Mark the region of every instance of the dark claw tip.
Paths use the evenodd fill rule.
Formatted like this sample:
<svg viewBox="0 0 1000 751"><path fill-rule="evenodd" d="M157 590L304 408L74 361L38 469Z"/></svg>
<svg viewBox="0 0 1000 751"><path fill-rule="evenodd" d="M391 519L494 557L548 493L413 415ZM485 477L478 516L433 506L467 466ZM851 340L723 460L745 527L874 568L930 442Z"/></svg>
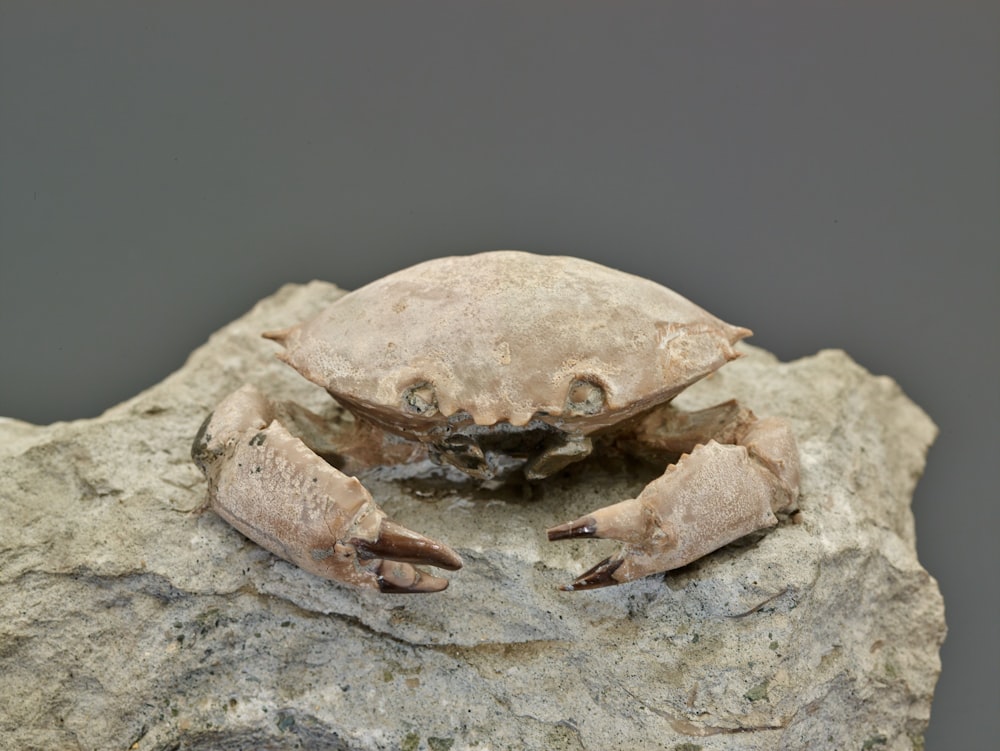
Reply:
<svg viewBox="0 0 1000 751"><path fill-rule="evenodd" d="M355 539L351 541L355 546L362 558L382 558L399 562L431 565L450 570L459 570L462 566L462 560L450 547L432 540L407 529L396 523L386 519L381 524L378 538L373 541Z"/></svg>
<svg viewBox="0 0 1000 751"><path fill-rule="evenodd" d="M613 578L613 575L623 562L622 558L609 558L605 559L579 577L571 584L560 587L563 591L572 591L593 589L620 584L619 580Z"/></svg>
<svg viewBox="0 0 1000 751"><path fill-rule="evenodd" d="M553 527L547 530L547 536L549 541L584 537L585 538L595 537L597 531L596 528L597 524L595 518L587 516L575 521Z"/></svg>
<svg viewBox="0 0 1000 751"><path fill-rule="evenodd" d="M447 588L449 584L448 580L414 568L408 564L395 564L390 561L378 560L371 569L375 574L378 587L382 593L399 594L440 592Z"/></svg>
<svg viewBox="0 0 1000 751"><path fill-rule="evenodd" d="M448 580L442 580L443 584L434 583L429 584L420 579L408 586L402 586L389 581L379 576L378 583L380 592L388 594L413 594L430 593L442 591L448 587Z"/></svg>

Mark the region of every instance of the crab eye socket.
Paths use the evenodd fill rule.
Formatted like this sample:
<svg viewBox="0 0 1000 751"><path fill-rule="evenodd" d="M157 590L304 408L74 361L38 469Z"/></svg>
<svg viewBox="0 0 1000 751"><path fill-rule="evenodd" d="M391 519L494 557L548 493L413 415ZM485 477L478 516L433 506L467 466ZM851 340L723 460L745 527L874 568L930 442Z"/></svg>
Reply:
<svg viewBox="0 0 1000 751"><path fill-rule="evenodd" d="M591 381L576 378L570 385L566 400L566 411L573 415L592 415L601 411L605 402L605 393L601 386Z"/></svg>
<svg viewBox="0 0 1000 751"><path fill-rule="evenodd" d="M421 383L410 387L403 393L402 402L404 410L412 414L429 417L437 414L438 408L435 390L430 383Z"/></svg>

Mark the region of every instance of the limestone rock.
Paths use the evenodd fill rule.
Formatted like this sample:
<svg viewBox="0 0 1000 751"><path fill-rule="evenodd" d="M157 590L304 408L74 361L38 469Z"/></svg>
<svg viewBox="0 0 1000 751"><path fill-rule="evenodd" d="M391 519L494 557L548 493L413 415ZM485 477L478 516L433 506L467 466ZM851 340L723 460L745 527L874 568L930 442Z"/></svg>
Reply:
<svg viewBox="0 0 1000 751"><path fill-rule="evenodd" d="M374 472L364 480L375 496L399 522L453 545L467 562L446 592L425 597L352 591L300 571L249 542L210 512L197 512L205 497L204 480L189 459L189 445L202 419L224 395L245 381L333 415L338 407L272 355L277 347L257 334L299 321L343 293L331 284L287 286L217 334L165 381L95 419L41 426L0 419L0 746L19 749L514 749L919 749L929 714L945 629L940 590L916 558L910 499L936 428L889 378L872 376L839 351L828 351L784 365L757 348L683 394L677 403L692 409L736 397L761 414L785 415L794 422L803 459L801 521L729 546L676 573L591 592L565 593L556 588L610 552L607 541L546 543L544 529L612 500L632 496L652 475L649 469L592 460L532 488L489 488Z"/></svg>

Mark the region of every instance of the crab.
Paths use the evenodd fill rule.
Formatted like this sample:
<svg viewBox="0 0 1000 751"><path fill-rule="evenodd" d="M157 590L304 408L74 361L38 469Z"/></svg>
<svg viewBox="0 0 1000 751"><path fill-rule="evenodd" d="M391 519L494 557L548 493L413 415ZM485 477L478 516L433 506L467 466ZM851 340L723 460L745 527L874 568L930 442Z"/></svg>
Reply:
<svg viewBox="0 0 1000 751"><path fill-rule="evenodd" d="M248 538L306 571L341 583L393 593L433 592L445 589L449 581L418 566L457 570L463 562L455 550L392 521L355 476L372 467L430 460L484 481L519 477L537 483L600 449L660 458L666 469L639 493L547 530L547 539L612 538L622 543L618 551L561 588L572 591L617 584L681 567L737 539L774 526L797 510L799 458L791 426L782 418L760 418L734 401L688 413L670 405L678 393L740 355L733 346L751 331L725 323L678 294L651 281L578 258L496 251L431 260L387 276L339 298L312 320L262 335L285 348L277 356L324 390L355 417L331 425L296 403L275 401L248 384L230 395L205 419L193 443L192 456L208 479L208 506Z"/></svg>

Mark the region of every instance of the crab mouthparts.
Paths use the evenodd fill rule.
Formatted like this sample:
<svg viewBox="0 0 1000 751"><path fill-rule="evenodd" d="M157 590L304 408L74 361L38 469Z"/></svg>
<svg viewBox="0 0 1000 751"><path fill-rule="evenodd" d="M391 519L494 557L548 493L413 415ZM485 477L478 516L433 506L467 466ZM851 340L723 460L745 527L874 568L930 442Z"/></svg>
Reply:
<svg viewBox="0 0 1000 751"><path fill-rule="evenodd" d="M488 426L470 425L441 437L429 444L432 461L450 465L468 475L482 480L499 479L509 477L531 463L532 459L554 446L563 446L569 438L562 430L539 420L534 420L525 426L515 426L508 423L499 423Z"/></svg>

